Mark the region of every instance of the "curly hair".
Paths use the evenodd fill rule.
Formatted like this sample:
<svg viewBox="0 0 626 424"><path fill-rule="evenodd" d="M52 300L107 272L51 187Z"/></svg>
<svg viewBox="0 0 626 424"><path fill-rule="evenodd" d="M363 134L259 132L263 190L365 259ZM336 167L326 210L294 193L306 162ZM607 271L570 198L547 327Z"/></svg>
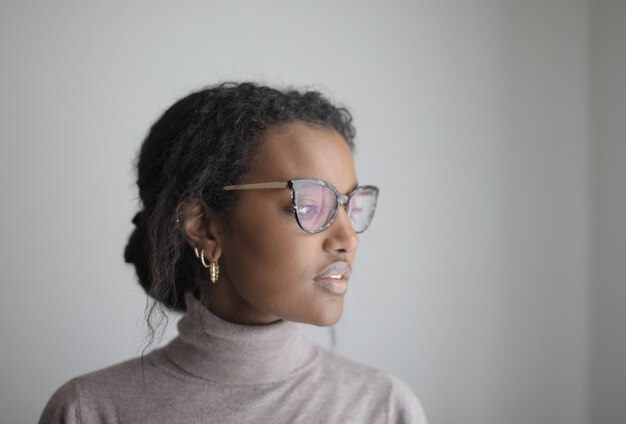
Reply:
<svg viewBox="0 0 626 424"><path fill-rule="evenodd" d="M317 91L281 90L246 82L219 84L190 94L173 104L152 126L141 147L137 160L139 194L143 208L132 220L136 227L130 237L124 253L125 262L134 264L140 285L154 301L146 316L148 326L154 336L151 318L155 307L163 305L172 310L181 312L185 310L184 293L190 291L199 297L202 286L201 271L192 249L185 241L183 233L177 223L178 206L187 199L201 199L214 210L223 214L226 218L236 199L236 193L222 190L223 185L239 183L249 170L248 166L256 148L262 143L264 133L271 127L296 121L311 123L335 130L340 133L352 150L355 133L351 115L347 109L334 105Z"/></svg>

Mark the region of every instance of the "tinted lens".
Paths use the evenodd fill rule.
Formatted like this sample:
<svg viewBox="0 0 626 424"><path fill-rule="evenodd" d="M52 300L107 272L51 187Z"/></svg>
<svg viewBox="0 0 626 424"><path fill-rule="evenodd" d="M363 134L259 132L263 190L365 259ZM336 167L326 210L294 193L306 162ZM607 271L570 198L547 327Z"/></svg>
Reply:
<svg viewBox="0 0 626 424"><path fill-rule="evenodd" d="M371 187L359 187L353 194L348 205L349 213L352 225L355 232L360 233L366 230L370 224L376 208L378 193L378 189Z"/></svg>
<svg viewBox="0 0 626 424"><path fill-rule="evenodd" d="M295 194L295 199L296 211L300 225L306 230L314 232L324 228L332 219L336 210L337 198L334 192L329 188L323 185L314 183L305 183L296 187Z"/></svg>

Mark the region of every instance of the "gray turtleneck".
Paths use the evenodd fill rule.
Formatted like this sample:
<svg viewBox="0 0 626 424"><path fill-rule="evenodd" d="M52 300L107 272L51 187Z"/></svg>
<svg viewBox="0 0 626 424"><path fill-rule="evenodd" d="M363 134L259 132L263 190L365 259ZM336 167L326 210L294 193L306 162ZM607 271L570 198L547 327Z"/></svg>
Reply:
<svg viewBox="0 0 626 424"><path fill-rule="evenodd" d="M59 388L48 402L40 419L40 423L266 423L427 423L420 404L407 385L383 372L355 363L310 343L304 338L300 325L286 321L260 326L246 326L223 321L208 310L191 293L186 294L187 313L178 324L179 335L166 346L153 351L141 360L137 358L72 379Z"/></svg>

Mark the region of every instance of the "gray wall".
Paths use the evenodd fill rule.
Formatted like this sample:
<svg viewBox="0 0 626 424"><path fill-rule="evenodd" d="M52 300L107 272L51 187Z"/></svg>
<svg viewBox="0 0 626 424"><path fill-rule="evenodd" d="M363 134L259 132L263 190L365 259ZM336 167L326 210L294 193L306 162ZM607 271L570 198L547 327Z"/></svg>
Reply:
<svg viewBox="0 0 626 424"><path fill-rule="evenodd" d="M618 154L623 151L623 101L602 78L606 74L620 81L612 58L621 51L614 37L624 38L625 19L612 14L618 2L594 5L584 0L496 0L263 2L245 1L219 2L38 2L13 0L0 5L0 98L1 280L0 421L22 424L35 421L52 392L68 378L138 355L144 344L144 296L121 256L137 205L132 160L149 126L164 108L191 90L216 81L245 78L321 89L352 108L358 130L357 169L360 181L378 184L383 192L375 223L363 236L344 318L337 328L339 352L395 374L408 382L419 396L432 423L586 423L598 404L610 419L625 396L623 364L612 341L625 317L615 296L626 273L623 267L624 232L619 233L624 201ZM591 23L611 18L615 29L594 31L593 43L602 46L592 85L589 78ZM326 345L328 332L310 327L310 337ZM176 334L171 324L162 342Z"/></svg>
<svg viewBox="0 0 626 424"><path fill-rule="evenodd" d="M626 207L626 2L618 0L602 0L593 2L592 66L593 90L593 222L592 325L592 422L607 424L626 423Z"/></svg>

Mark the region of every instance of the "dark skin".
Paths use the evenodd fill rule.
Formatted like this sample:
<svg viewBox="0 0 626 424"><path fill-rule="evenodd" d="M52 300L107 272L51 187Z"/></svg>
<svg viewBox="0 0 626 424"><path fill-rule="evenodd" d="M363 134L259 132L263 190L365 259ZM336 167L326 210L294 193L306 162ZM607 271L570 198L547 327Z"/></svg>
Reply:
<svg viewBox="0 0 626 424"><path fill-rule="evenodd" d="M323 326L332 325L340 319L343 311L344 295L333 293L315 284L314 278L327 266L336 261L344 261L352 266L359 242L346 211L341 207L332 226L321 232L313 234L303 231L298 225L291 209L290 189L239 190L237 200L229 216L230 225L226 225L223 216L212 210L203 202L187 212L183 228L187 242L192 246L204 251L204 258L218 262L220 269L218 283L211 284L205 269L205 305L216 315L227 321L244 324L267 324L281 319ZM343 137L336 131L308 123L296 122L270 128L264 135L264 139L251 162L250 171L242 183L285 181L298 178L312 178L329 182L346 195L357 183L352 153Z"/></svg>

